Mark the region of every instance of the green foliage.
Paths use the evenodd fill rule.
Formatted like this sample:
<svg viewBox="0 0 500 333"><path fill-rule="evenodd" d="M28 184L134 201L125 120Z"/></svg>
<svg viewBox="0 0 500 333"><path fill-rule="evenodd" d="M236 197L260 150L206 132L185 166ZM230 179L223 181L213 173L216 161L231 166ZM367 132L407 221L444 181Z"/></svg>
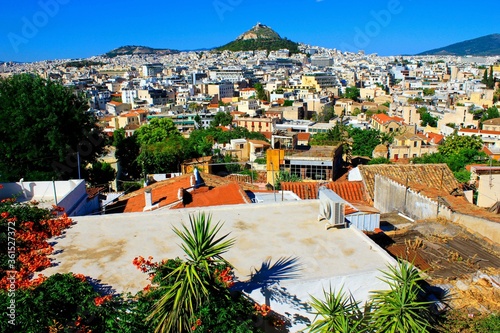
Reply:
<svg viewBox="0 0 500 333"><path fill-rule="evenodd" d="M446 156L456 153L459 153L463 149L471 149L477 151L481 150L483 146L483 142L480 137L472 136L460 136L455 133L447 137L446 137L443 144L439 146L439 152Z"/></svg>
<svg viewBox="0 0 500 333"><path fill-rule="evenodd" d="M350 138L352 138L352 154L359 156L372 156L373 151L376 146L386 141L391 142L393 138L386 136L382 135L379 130L371 129L365 130L357 128L352 127L348 127L347 130Z"/></svg>
<svg viewBox="0 0 500 333"><path fill-rule="evenodd" d="M316 121L322 123L327 123L331 120L337 118L337 116L334 111L334 106L330 105L326 105L324 106L323 106L322 110L317 116Z"/></svg>
<svg viewBox="0 0 500 333"><path fill-rule="evenodd" d="M254 87L256 90L256 95L257 99L262 100L267 100L267 96L266 92L263 87L261 83L256 83L255 82Z"/></svg>
<svg viewBox="0 0 500 333"><path fill-rule="evenodd" d="M220 51L227 50L235 52L238 51L246 51L261 50L276 51L282 49L288 49L292 53L299 53L299 44L286 39L274 38L270 39L261 38L257 39L247 39L245 40L241 39L233 41L227 44L216 49Z"/></svg>
<svg viewBox="0 0 500 333"><path fill-rule="evenodd" d="M95 161L103 151L104 137L96 124L96 120L93 115L87 112L88 104L86 97L73 91L59 83L29 74L21 74L0 80L0 149L2 156L0 163L0 181L17 181L21 178L28 180L44 180L76 178L78 174L77 157L77 151L80 150L80 164L84 166Z"/></svg>
<svg viewBox="0 0 500 333"><path fill-rule="evenodd" d="M116 175L116 172L109 163L101 162L94 162L91 168L87 169L88 176L88 180L92 186L101 185L106 185L110 182L114 180Z"/></svg>
<svg viewBox="0 0 500 333"><path fill-rule="evenodd" d="M358 101L360 96L360 92L359 88L355 87L347 87L344 96L346 98L351 99L355 101Z"/></svg>
<svg viewBox="0 0 500 333"><path fill-rule="evenodd" d="M136 132L137 138L138 143L142 146L146 146L152 144L159 143L173 137L177 137L182 136L178 130L172 120L168 118L154 118L146 125L141 126Z"/></svg>
<svg viewBox="0 0 500 333"><path fill-rule="evenodd" d="M137 158L140 152L140 147L137 141L137 136L135 135L128 137L124 137L124 132L118 130L114 132L114 144L116 148L115 155L120 164L120 174L118 175L118 179L127 181L132 180L136 180L140 178L141 174L141 168L137 162Z"/></svg>
<svg viewBox="0 0 500 333"><path fill-rule="evenodd" d="M383 271L384 276L383 280L391 289L372 292L372 315L373 325L379 332L430 332L431 320L429 308L430 302L423 301L419 299L419 294L422 290L420 283L424 280L413 265L399 260L396 267L388 266L389 271Z"/></svg>
<svg viewBox="0 0 500 333"><path fill-rule="evenodd" d="M418 113L420 114L421 121L420 125L422 126L426 126L428 125L432 127L437 127L438 118L431 115L430 112L428 112L427 108L423 107L418 109Z"/></svg>
<svg viewBox="0 0 500 333"><path fill-rule="evenodd" d="M302 180L299 176L295 174L291 174L290 172L286 171L281 171L277 176L277 178L275 180L275 188L276 190L280 190L281 188L281 183L284 182L301 182Z"/></svg>
<svg viewBox="0 0 500 333"><path fill-rule="evenodd" d="M223 225L219 222L212 226L211 216L201 213L197 216L190 215L190 227L183 225L181 229L174 228L174 232L182 241L181 247L187 256L187 260L181 264L164 278L173 282L168 285L164 286L164 294L154 306L153 310L148 319L157 323L157 332L188 332L192 325L195 314L202 305L206 304L212 291L217 292L217 285L212 274L212 268L222 264L226 266L227 262L221 256L234 245L235 239L228 239L228 234L220 237L217 235Z"/></svg>
<svg viewBox="0 0 500 333"><path fill-rule="evenodd" d="M487 88L490 89L494 89L495 84L495 80L493 74L493 66L490 66L489 72L488 69L485 69L485 70L482 81L481 82L486 85Z"/></svg>
<svg viewBox="0 0 500 333"><path fill-rule="evenodd" d="M459 171L454 172L454 175L457 180L461 183L468 183L471 179L471 173L468 171L464 169Z"/></svg>
<svg viewBox="0 0 500 333"><path fill-rule="evenodd" d="M283 104L284 108L285 107L293 106L293 100L285 100Z"/></svg>
<svg viewBox="0 0 500 333"><path fill-rule="evenodd" d="M360 309L359 304L352 296L348 296L343 292L342 288L336 293L332 291L330 286L329 292L323 291L325 300L321 300L311 295L311 305L314 310L315 318L312 324L309 328L311 333L336 332L348 333L353 332L364 332L367 330L368 316L365 317L365 313Z"/></svg>
<svg viewBox="0 0 500 333"><path fill-rule="evenodd" d="M424 88L423 91L423 95L426 96L434 96L435 94L435 89L433 88Z"/></svg>
<svg viewBox="0 0 500 333"><path fill-rule="evenodd" d="M64 67L68 68L69 67L75 67L80 68L84 67L97 66L101 66L105 64L102 62L87 60L79 60L77 61L70 61L65 63L64 66Z"/></svg>
<svg viewBox="0 0 500 333"><path fill-rule="evenodd" d="M372 158L368 163L368 165L385 164L392 164L392 163L389 159L382 157Z"/></svg>
<svg viewBox="0 0 500 333"><path fill-rule="evenodd" d="M137 164L142 166L144 174L158 173L179 172L180 164L185 157L190 155L190 148L188 145L188 141L181 136L174 136L163 141L141 146L141 150L139 155L137 158Z"/></svg>
<svg viewBox="0 0 500 333"><path fill-rule="evenodd" d="M258 179L258 173L256 171L249 169L245 169L241 171L240 174L247 175L249 175L252 179L254 181Z"/></svg>
<svg viewBox="0 0 500 333"><path fill-rule="evenodd" d="M312 297L311 305L316 315L315 320L309 328L311 333L322 332L354 332L358 333L381 332L390 332L394 333L405 332L430 332L432 319L429 310L430 302L420 300L419 294L422 290L420 284L423 280L416 269L411 264L401 261L394 267L389 265L387 271L382 271L384 276L381 280L387 284L390 289L371 292L371 298L366 304L364 309L360 309L359 304L352 296L346 296L341 289L337 293L324 291L325 301Z"/></svg>
<svg viewBox="0 0 500 333"><path fill-rule="evenodd" d="M266 158L257 158L253 161L256 163L260 165L265 165L267 162Z"/></svg>
<svg viewBox="0 0 500 333"><path fill-rule="evenodd" d="M212 121L210 125L212 127L225 126L229 126L232 122L233 118L232 117L229 113L225 112L217 112Z"/></svg>
<svg viewBox="0 0 500 333"><path fill-rule="evenodd" d="M490 119L498 118L500 117L500 113L497 107L495 106L488 108L483 114L481 118L481 122L483 122Z"/></svg>
<svg viewBox="0 0 500 333"><path fill-rule="evenodd" d="M96 328L92 332L105 332L102 318L103 312L94 302L95 298L100 296L87 281L83 282L70 273L62 274L57 273L51 276L37 287L28 289L20 289L16 291L16 328L19 332L42 333L48 332L50 327L59 326L65 328L60 332L75 332L84 326ZM9 298L7 292L2 290L0 294L0 304L5 310ZM10 332L13 327L9 328L6 320L1 320L0 325L1 332Z"/></svg>

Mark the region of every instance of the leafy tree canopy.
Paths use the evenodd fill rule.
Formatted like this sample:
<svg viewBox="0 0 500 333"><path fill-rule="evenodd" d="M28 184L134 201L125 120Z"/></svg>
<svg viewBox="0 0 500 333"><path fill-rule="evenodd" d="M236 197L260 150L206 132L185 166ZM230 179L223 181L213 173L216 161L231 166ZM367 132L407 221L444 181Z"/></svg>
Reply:
<svg viewBox="0 0 500 333"><path fill-rule="evenodd" d="M93 115L87 112L88 106L88 100L83 95L79 94L57 82L44 79L39 76L27 74L21 74L0 80L0 150L2 157L0 164L0 181L17 181L21 178L28 180L50 180L54 178L63 179L76 178L78 174L77 151L82 166L93 162L102 152L104 139L96 124L96 120Z"/></svg>
<svg viewBox="0 0 500 333"><path fill-rule="evenodd" d="M471 149L477 151L481 150L483 146L483 142L481 138L476 136L460 136L456 133L447 137L446 137L443 144L439 146L439 152L446 157L459 152L463 149Z"/></svg>
<svg viewBox="0 0 500 333"><path fill-rule="evenodd" d="M211 123L209 124L213 127L224 126L229 126L232 122L233 118L232 117L229 113L225 112L218 112L214 117Z"/></svg>
<svg viewBox="0 0 500 333"><path fill-rule="evenodd" d="M356 101L358 100L360 96L360 92L359 88L355 87L347 87L345 92L344 97Z"/></svg>
<svg viewBox="0 0 500 333"><path fill-rule="evenodd" d="M137 134L137 139L140 145L146 145L164 141L169 138L181 135L172 120L168 118L154 118L146 125L141 126L136 132Z"/></svg>

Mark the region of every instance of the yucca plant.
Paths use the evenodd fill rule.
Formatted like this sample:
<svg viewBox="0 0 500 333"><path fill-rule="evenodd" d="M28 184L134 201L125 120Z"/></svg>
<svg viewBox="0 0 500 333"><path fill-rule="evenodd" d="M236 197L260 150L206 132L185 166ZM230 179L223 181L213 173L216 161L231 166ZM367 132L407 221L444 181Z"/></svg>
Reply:
<svg viewBox="0 0 500 333"><path fill-rule="evenodd" d="M196 216L189 215L190 226L183 225L181 229L173 228L176 235L180 237L183 242L181 246L188 259L164 278L170 282L164 285L164 294L154 306L148 319L157 325L155 332L161 333L174 332L189 332L194 314L209 296L212 289L217 287L211 269L223 263L228 265L227 261L222 258L222 254L229 250L234 245L235 239L228 239L228 234L221 237L216 236L223 225L219 222L212 225L211 216L201 213Z"/></svg>
<svg viewBox="0 0 500 333"><path fill-rule="evenodd" d="M420 284L423 279L417 270L412 264L398 260L396 267L388 266L388 271L383 271L384 277L380 279L389 285L389 290L372 291L373 310L372 315L372 325L377 332L399 333L416 332L424 333L429 332L431 327L429 306L431 302L420 300L419 294L423 291Z"/></svg>
<svg viewBox="0 0 500 333"><path fill-rule="evenodd" d="M358 302L356 302L352 295L347 296L344 292L342 288L336 293L331 291L331 286L329 292L323 290L325 300L321 300L311 295L312 300L310 304L314 308L315 319L309 329L311 333L335 332L348 333L356 333L367 332L367 322L368 316L365 316L365 312L361 309Z"/></svg>

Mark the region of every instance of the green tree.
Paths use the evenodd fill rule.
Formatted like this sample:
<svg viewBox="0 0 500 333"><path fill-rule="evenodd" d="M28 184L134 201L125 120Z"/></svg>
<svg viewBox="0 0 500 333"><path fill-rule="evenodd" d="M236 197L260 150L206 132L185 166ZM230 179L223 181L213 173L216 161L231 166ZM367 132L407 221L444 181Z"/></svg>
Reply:
<svg viewBox="0 0 500 333"><path fill-rule="evenodd" d="M262 100L266 100L267 102L267 95L261 83L255 83L254 86L255 90L256 88L256 93L257 99Z"/></svg>
<svg viewBox="0 0 500 333"><path fill-rule="evenodd" d="M186 139L181 136L174 136L163 141L141 146L139 155L137 158L137 164L141 166L144 174L158 173L179 172L180 170L180 163L185 159L191 156L192 152Z"/></svg>
<svg viewBox="0 0 500 333"><path fill-rule="evenodd" d="M118 179L127 181L140 179L141 175L141 168L137 162L137 158L140 152L140 146L137 141L137 137L135 134L129 137L125 137L125 130L116 130L114 133L114 144L116 148L115 155L119 163L119 168L120 172L118 175Z"/></svg>
<svg viewBox="0 0 500 333"><path fill-rule="evenodd" d="M224 126L228 126L231 125L233 118L230 113L221 111L219 112L217 112L212 121L210 125L212 127Z"/></svg>
<svg viewBox="0 0 500 333"><path fill-rule="evenodd" d="M44 180L77 178L78 174L78 168L93 162L100 156L103 150L104 140L101 130L97 127L95 117L87 111L89 102L85 96L70 89L57 82L46 80L38 76L29 74L20 74L4 79L0 79L0 150L2 157L0 164L0 181L17 181L21 178L28 180ZM79 154L80 167L77 159Z"/></svg>
<svg viewBox="0 0 500 333"><path fill-rule="evenodd" d="M495 106L493 106L489 108L484 112L482 117L481 118L481 122L483 122L490 119L498 118L500 117L500 113L497 107Z"/></svg>
<svg viewBox="0 0 500 333"><path fill-rule="evenodd" d="M277 176L277 178L275 180L275 188L278 190L282 189L281 188L281 183L284 182L301 182L302 180L298 175L290 173L291 172L285 171L281 171Z"/></svg>
<svg viewBox="0 0 500 333"><path fill-rule="evenodd" d="M154 118L147 124L142 126L136 131L138 143L142 146L158 143L166 140L169 138L182 136L178 130L172 120L168 118Z"/></svg>
<svg viewBox="0 0 500 333"><path fill-rule="evenodd" d="M438 147L439 152L443 154L446 157L451 155L455 153L459 153L463 149L471 149L477 151L481 150L483 146L483 142L481 137L473 136L460 136L455 133L445 138L444 143Z"/></svg>
<svg viewBox="0 0 500 333"><path fill-rule="evenodd" d="M321 112L318 115L316 119L319 122L323 123L327 123L331 120L337 118L337 116L334 111L334 107L331 105L324 105L322 108Z"/></svg>
<svg viewBox="0 0 500 333"><path fill-rule="evenodd" d="M423 95L426 96L434 96L435 94L435 89L433 88L424 88L423 91Z"/></svg>
<svg viewBox="0 0 500 333"><path fill-rule="evenodd" d="M354 87L347 87L344 96L346 98L351 99L355 101L358 101L360 96L360 92L359 88L352 86Z"/></svg>
<svg viewBox="0 0 500 333"><path fill-rule="evenodd" d="M148 319L157 324L156 332L190 332L195 313L208 301L211 293L216 293L217 285L214 280L213 267L221 264L228 265L226 260L221 256L234 245L235 240L228 238L228 234L220 237L217 235L222 227L221 222L212 225L211 216L203 213L196 216L189 215L189 227L183 225L181 229L174 228L174 232L182 241L181 247L187 257L186 261L181 264L164 278L173 282L163 287L165 293L155 305Z"/></svg>
<svg viewBox="0 0 500 333"><path fill-rule="evenodd" d="M92 186L100 185L107 185L116 178L116 172L109 163L102 162L94 162L91 166L91 168L87 169L88 175L88 180Z"/></svg>
<svg viewBox="0 0 500 333"><path fill-rule="evenodd" d="M389 159L382 157L377 157L379 158L374 158L369 161L368 164L368 165L383 164L392 164L392 163Z"/></svg>
<svg viewBox="0 0 500 333"><path fill-rule="evenodd" d="M426 126L428 125L432 127L437 127L437 124L438 118L431 115L430 112L428 112L427 108L423 107L417 110L420 115L421 121L420 125L422 126Z"/></svg>
<svg viewBox="0 0 500 333"><path fill-rule="evenodd" d="M359 128L350 127L346 128L350 138L352 138L352 154L360 156L372 156L373 151L377 145L381 144L385 141L391 141L392 139L388 137L384 137L378 130L374 129L364 130Z"/></svg>

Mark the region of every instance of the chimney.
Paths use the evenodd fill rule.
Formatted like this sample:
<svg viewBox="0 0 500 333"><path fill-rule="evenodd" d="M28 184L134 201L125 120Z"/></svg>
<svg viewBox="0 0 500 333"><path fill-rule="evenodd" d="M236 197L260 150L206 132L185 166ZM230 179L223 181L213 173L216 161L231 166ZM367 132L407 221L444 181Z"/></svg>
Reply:
<svg viewBox="0 0 500 333"><path fill-rule="evenodd" d="M179 200L183 200L184 196L184 188L180 187L182 188L179 188L178 193L178 198Z"/></svg>
<svg viewBox="0 0 500 333"><path fill-rule="evenodd" d="M145 207L149 207L148 208L153 206L152 201L152 189L150 188L146 188L144 192L145 194Z"/></svg>

